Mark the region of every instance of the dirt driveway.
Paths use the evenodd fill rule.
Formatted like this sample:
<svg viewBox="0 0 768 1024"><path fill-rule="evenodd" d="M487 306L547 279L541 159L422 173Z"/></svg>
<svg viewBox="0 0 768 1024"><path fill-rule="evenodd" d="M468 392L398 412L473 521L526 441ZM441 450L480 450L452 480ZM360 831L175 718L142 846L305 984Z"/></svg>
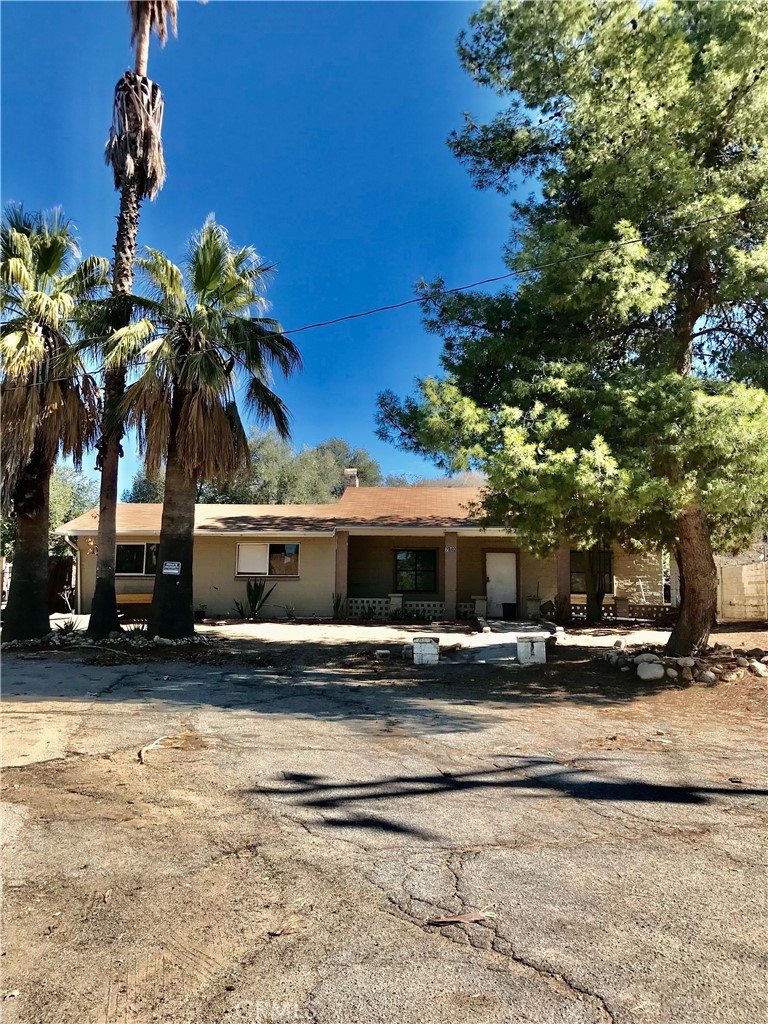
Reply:
<svg viewBox="0 0 768 1024"><path fill-rule="evenodd" d="M4 658L5 724L4 818L5 934L1 1018L8 1024L201 1024L287 1020L342 1024L497 1024L644 1024L648 1022L755 1024L768 1010L764 964L766 775L764 744L765 684L758 681L683 690L613 675L591 648L610 641L607 633L564 648L546 668L457 664L427 670L374 660L369 647L318 646L324 656L283 656L266 641L204 665L182 661L87 664L89 653ZM478 920L440 925L429 921L468 913Z"/></svg>

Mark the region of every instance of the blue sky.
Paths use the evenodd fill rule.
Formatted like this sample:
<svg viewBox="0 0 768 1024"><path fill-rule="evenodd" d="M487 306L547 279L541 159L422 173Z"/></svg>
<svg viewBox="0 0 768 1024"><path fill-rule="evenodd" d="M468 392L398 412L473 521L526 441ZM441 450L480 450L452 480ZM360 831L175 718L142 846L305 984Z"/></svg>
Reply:
<svg viewBox="0 0 768 1024"><path fill-rule="evenodd" d="M178 36L161 49L153 38L148 72L165 93L164 145L169 177L156 202L143 205L139 240L179 259L186 239L212 210L238 244L251 244L279 268L269 292L273 313L288 329L412 297L414 281L441 275L453 286L505 272L501 249L509 234L509 203L500 195L478 192L444 141L466 112L490 117L499 100L476 87L459 66L454 41L476 5L457 2L344 2L282 3L212 0L205 6L189 0L180 4ZM83 251L111 256L118 200L102 154L110 123L113 85L131 62L128 13L121 0L89 2L6 0L2 5L3 200L22 200L30 210L60 204L77 223ZM415 377L437 370L440 342L422 329L418 305L297 335L305 363L303 375L277 385L292 411L293 441L301 447L334 435L371 450L386 471L434 475L433 466L379 442L373 433L377 392L386 388L405 394ZM130 443L121 470L121 487L126 486L139 463Z"/></svg>

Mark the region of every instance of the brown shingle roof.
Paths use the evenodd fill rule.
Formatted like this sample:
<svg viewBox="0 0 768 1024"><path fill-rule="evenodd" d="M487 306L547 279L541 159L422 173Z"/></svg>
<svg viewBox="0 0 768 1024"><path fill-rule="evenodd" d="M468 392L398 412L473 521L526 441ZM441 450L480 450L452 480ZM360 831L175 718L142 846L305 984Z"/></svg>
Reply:
<svg viewBox="0 0 768 1024"><path fill-rule="evenodd" d="M347 489L338 503L311 505L268 505L198 504L195 510L195 533L239 533L252 531L277 532L330 532L336 529L361 527L380 528L459 528L473 525L466 507L481 494L476 488L406 487L361 487ZM118 503L115 524L119 535L160 533L162 504ZM98 527L98 509L94 508L57 529L58 534L96 534Z"/></svg>
<svg viewBox="0 0 768 1024"><path fill-rule="evenodd" d="M337 524L339 528L362 526L381 528L389 527L438 528L464 527L474 525L468 514L468 506L479 498L481 492L480 488L422 487L360 487L347 489L338 503Z"/></svg>
<svg viewBox="0 0 768 1024"><path fill-rule="evenodd" d="M301 531L314 532L331 532L334 528L337 505L267 505L197 504L195 510L195 532L209 533L224 532L270 531L289 532ZM116 528L118 535L149 533L160 534L162 503L117 503ZM98 529L98 509L94 508L59 528L57 532L61 534L96 533Z"/></svg>

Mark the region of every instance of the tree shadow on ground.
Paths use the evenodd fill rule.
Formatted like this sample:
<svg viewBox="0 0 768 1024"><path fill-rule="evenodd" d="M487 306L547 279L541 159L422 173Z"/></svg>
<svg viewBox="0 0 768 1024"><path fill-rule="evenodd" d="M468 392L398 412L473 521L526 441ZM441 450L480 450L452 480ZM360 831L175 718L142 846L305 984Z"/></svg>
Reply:
<svg viewBox="0 0 768 1024"><path fill-rule="evenodd" d="M4 695L8 703L36 703L42 701L85 701L101 706L131 702L172 709L209 707L290 718L373 724L384 733L403 726L425 736L435 732L478 731L503 725L505 708L548 708L571 705L598 708L618 707L665 691L685 689L674 680L642 681L633 674L619 675L586 647L556 652L556 661L540 666L457 664L421 668L406 662L377 662L371 658L353 657L345 664L291 669L288 673L246 664L191 665L182 661L133 663L108 668L50 661L23 663L27 670L18 678L13 658L5 661Z"/></svg>
<svg viewBox="0 0 768 1024"><path fill-rule="evenodd" d="M394 802L435 798L452 794L493 794L497 800L546 798L556 794L581 801L702 806L768 796L768 790L741 786L718 786L659 783L613 775L574 763L566 765L552 758L500 754L493 768L411 775L392 775L365 781L338 781L322 775L285 772L280 780L243 791L246 795L264 793L291 799L293 805L318 811L325 826L344 828L371 828L387 832L409 834L418 838L438 838L421 827L371 814L371 805L382 804L391 812Z"/></svg>

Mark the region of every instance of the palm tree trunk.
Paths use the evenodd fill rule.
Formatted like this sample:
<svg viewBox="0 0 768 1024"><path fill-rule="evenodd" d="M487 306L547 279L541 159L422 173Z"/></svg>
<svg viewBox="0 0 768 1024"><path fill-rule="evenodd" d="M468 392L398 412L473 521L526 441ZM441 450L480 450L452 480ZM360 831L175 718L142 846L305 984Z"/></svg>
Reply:
<svg viewBox="0 0 768 1024"><path fill-rule="evenodd" d="M136 75L147 77L149 45L151 32L151 24L149 4L145 2L141 7L141 19L138 26L135 45L135 61L134 68Z"/></svg>
<svg viewBox="0 0 768 1024"><path fill-rule="evenodd" d="M172 639L192 636L194 632L193 593L193 564L194 524L196 497L196 481L187 477L174 441L169 447L166 469L165 490L156 576L148 627L149 637L160 636ZM162 572L167 562L180 564L179 575Z"/></svg>
<svg viewBox="0 0 768 1024"><path fill-rule="evenodd" d="M123 420L118 410L124 394L126 375L123 369L114 369L105 374L105 392L99 467L101 471L96 579L88 630L89 637L102 638L120 629L116 602L115 579L116 509L118 490L119 459L122 453ZM136 250L140 203L138 186L126 183L121 190L120 207L113 265L113 296L131 295L133 282L133 263ZM129 313L126 306L124 323L115 326L126 326Z"/></svg>
<svg viewBox="0 0 768 1024"><path fill-rule="evenodd" d="M679 563L681 578L684 582L679 616L666 646L665 653L675 656L687 656L706 645L717 611L717 572L714 561L709 526L703 512L695 507L691 507L678 518L679 549Z"/></svg>
<svg viewBox="0 0 768 1024"><path fill-rule="evenodd" d="M44 637L50 630L48 603L49 511L49 492L52 467L35 455L15 487L13 504L16 510L16 535L10 588L7 606L3 615L2 641L31 639Z"/></svg>

